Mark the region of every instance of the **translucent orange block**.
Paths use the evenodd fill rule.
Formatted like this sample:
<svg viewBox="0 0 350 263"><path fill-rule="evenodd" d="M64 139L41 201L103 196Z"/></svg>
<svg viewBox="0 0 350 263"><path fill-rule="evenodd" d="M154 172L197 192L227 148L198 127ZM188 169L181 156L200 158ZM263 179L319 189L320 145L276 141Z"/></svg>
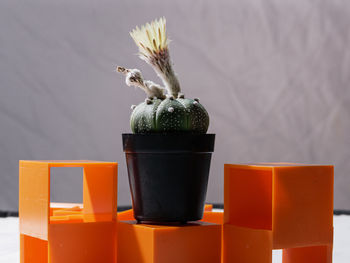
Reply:
<svg viewBox="0 0 350 263"><path fill-rule="evenodd" d="M332 245L327 245L329 246L316 246L308 247L292 248L284 249L283 252L283 263L295 263L293 262L302 263L307 263L311 262L324 263L332 262Z"/></svg>
<svg viewBox="0 0 350 263"><path fill-rule="evenodd" d="M20 230L20 263L75 263L116 262L116 245L117 181L117 163L113 162L83 161L19 161L19 208ZM55 207L50 207L50 167L84 167L83 186L83 204L55 204Z"/></svg>
<svg viewBox="0 0 350 263"><path fill-rule="evenodd" d="M26 235L22 234L20 234L20 262L23 263L33 263L47 263L48 261L48 244L47 240L44 240Z"/></svg>
<svg viewBox="0 0 350 263"><path fill-rule="evenodd" d="M204 222L217 224L221 226L222 229L223 219L223 212L212 212L212 205L208 204L206 204L205 207L203 217L201 221ZM120 212L118 212L117 217L118 221L130 221L134 220L133 211L132 209L131 209ZM222 246L222 237L220 241L220 246ZM222 252L222 247L221 250Z"/></svg>
<svg viewBox="0 0 350 263"><path fill-rule="evenodd" d="M213 205L211 204L205 204L204 211L212 211L213 209Z"/></svg>
<svg viewBox="0 0 350 263"><path fill-rule="evenodd" d="M113 222L97 222L93 223L77 223L55 224L50 224L49 229L49 236L48 245L49 251L48 258L50 263L56 263L69 262L73 263L84 262L94 263L98 262L115 263L116 261L116 224Z"/></svg>
<svg viewBox="0 0 350 263"><path fill-rule="evenodd" d="M328 253L332 246L333 240L333 166L327 165L306 165L281 163L277 164L225 165L224 224L224 262L240 262L240 253L232 253L239 237L247 242L247 247L251 248L248 241L255 235L255 231L264 231L271 236L271 241L261 241L261 248L284 249L284 262L292 263L303 262L295 259L304 257L309 259L308 263L319 262L331 262L331 253ZM251 258L243 262L272 262L264 257L253 257L256 253L248 252L242 249L241 255L252 253ZM321 261L311 259L322 257ZM326 253L320 253L315 251L329 251ZM234 226L236 230L227 230ZM239 234L227 234L233 231ZM318 253L315 257L309 255ZM316 249L309 248L316 247Z"/></svg>
<svg viewBox="0 0 350 263"><path fill-rule="evenodd" d="M182 226L173 226L136 224L136 221L118 221L118 250L117 254L118 262L127 263L209 263L221 263L221 225L202 222L189 223Z"/></svg>
<svg viewBox="0 0 350 263"><path fill-rule="evenodd" d="M223 224L223 220L224 214L223 212L216 212L208 211L204 211L202 220L201 221L213 223L218 224Z"/></svg>
<svg viewBox="0 0 350 263"><path fill-rule="evenodd" d="M77 211L63 209L65 210L63 210L60 209L58 210L53 211L53 216L57 216L70 215L82 215L82 211Z"/></svg>
<svg viewBox="0 0 350 263"><path fill-rule="evenodd" d="M117 213L117 217L118 221L126 221L135 220L134 216L133 209L127 209L129 210L122 211Z"/></svg>
<svg viewBox="0 0 350 263"><path fill-rule="evenodd" d="M240 227L228 224L224 224L223 229L223 262L238 263L242 262L247 263L272 263L272 231L263 229L256 229Z"/></svg>

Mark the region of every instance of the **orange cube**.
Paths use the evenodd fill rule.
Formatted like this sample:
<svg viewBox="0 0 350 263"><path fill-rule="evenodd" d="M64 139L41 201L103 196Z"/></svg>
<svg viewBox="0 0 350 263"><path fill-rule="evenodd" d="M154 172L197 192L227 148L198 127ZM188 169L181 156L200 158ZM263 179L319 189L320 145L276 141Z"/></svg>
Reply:
<svg viewBox="0 0 350 263"><path fill-rule="evenodd" d="M133 209L127 209L129 210L125 210L117 213L117 220L120 221L127 221L136 219L134 217Z"/></svg>
<svg viewBox="0 0 350 263"><path fill-rule="evenodd" d="M265 230L272 235L271 244L266 244L263 240L260 247L271 247L271 249L294 249L285 251L286 262L305 262L299 261L287 260L287 258L300 258L308 254L318 251L325 251L324 255L325 261L307 261L311 262L331 262L331 253L328 253L333 241L333 166L327 165L307 165L280 163L278 164L225 165L224 224L229 226L224 227L224 248L224 254L231 254L238 241L239 236L246 236L249 240L256 230ZM240 227L246 231L238 235L231 235L225 232L230 226ZM257 258L249 260L243 262L266 262ZM239 259L237 252L228 263ZM302 250L295 247L309 247ZM317 249L310 249L310 247L317 247ZM246 253L242 249L242 254Z"/></svg>
<svg viewBox="0 0 350 263"><path fill-rule="evenodd" d="M77 263L82 262L86 263L105 262L115 263L116 259L116 227L117 197L117 163L111 162L83 161L20 161L19 174L19 208L20 230L20 263ZM51 208L50 197L50 167L84 167L83 186L83 203L81 208L79 204L62 204Z"/></svg>
<svg viewBox="0 0 350 263"><path fill-rule="evenodd" d="M213 205L211 204L205 204L204 211L212 211L213 209Z"/></svg>
<svg viewBox="0 0 350 263"><path fill-rule="evenodd" d="M304 247L293 248L283 249L283 263L308 263L312 262L317 263L327 263L332 262L332 245L326 245L322 246L318 246Z"/></svg>
<svg viewBox="0 0 350 263"><path fill-rule="evenodd" d="M201 221L212 223L218 224L222 225L223 223L223 217L224 213L222 212L216 212L208 211L204 211L202 220Z"/></svg>
<svg viewBox="0 0 350 263"><path fill-rule="evenodd" d="M134 221L118 221L118 246L117 261L124 263L207 263L221 263L221 227L220 225L203 222L195 222L180 226L156 225L152 225L138 224Z"/></svg>
<svg viewBox="0 0 350 263"><path fill-rule="evenodd" d="M228 224L224 224L223 229L223 262L237 263L241 262L248 263L271 263L272 259L272 231L263 229L259 229L247 228L236 226Z"/></svg>

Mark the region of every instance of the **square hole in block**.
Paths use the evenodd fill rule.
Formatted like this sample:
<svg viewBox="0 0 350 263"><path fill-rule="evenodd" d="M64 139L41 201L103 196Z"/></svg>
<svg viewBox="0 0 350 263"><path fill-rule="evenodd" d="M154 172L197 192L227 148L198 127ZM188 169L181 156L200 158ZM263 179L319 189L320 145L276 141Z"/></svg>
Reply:
<svg viewBox="0 0 350 263"><path fill-rule="evenodd" d="M83 201L83 167L51 167L50 170L50 223L61 223L71 221L73 220L78 221L82 221L83 219L82 215Z"/></svg>
<svg viewBox="0 0 350 263"><path fill-rule="evenodd" d="M282 263L282 251L281 249L279 250L273 250L272 253L272 263Z"/></svg>
<svg viewBox="0 0 350 263"><path fill-rule="evenodd" d="M51 167L50 170L50 203L83 203L83 167Z"/></svg>

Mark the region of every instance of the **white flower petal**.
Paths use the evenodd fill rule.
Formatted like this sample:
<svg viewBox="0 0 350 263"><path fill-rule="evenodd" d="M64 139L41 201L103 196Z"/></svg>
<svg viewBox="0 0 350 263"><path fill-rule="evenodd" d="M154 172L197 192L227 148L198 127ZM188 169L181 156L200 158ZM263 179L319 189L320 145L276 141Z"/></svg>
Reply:
<svg viewBox="0 0 350 263"><path fill-rule="evenodd" d="M139 48L140 55L143 56L152 55L152 52L158 52L168 48L168 44L169 42L167 38L166 31L166 20L163 16L161 19L155 20L150 23L147 23L139 28L138 26L130 32L130 34L136 44Z"/></svg>

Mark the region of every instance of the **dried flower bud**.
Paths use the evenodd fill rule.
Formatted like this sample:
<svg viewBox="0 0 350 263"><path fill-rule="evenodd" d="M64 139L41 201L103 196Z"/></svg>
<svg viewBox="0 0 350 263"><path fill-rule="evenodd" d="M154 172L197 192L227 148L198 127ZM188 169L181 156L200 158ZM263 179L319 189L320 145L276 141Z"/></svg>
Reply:
<svg viewBox="0 0 350 263"><path fill-rule="evenodd" d="M166 97L167 98L171 100L174 100L174 96L169 94L167 94Z"/></svg>
<svg viewBox="0 0 350 263"><path fill-rule="evenodd" d="M148 98L145 99L146 104L149 104L147 105L152 104L152 100L151 100Z"/></svg>
<svg viewBox="0 0 350 263"><path fill-rule="evenodd" d="M117 71L117 72L121 73L126 74L130 71L129 70L123 67L119 66L118 65L116 69Z"/></svg>

